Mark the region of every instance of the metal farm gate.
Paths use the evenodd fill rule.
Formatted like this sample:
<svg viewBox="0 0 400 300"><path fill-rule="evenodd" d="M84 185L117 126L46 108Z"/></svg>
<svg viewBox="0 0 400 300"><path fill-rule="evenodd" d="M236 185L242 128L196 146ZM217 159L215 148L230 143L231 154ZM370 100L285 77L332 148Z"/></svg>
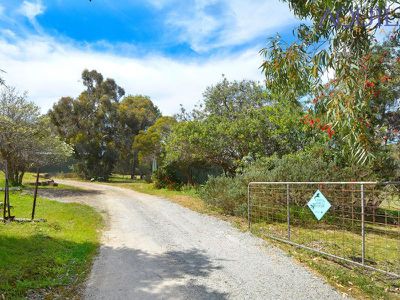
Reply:
<svg viewBox="0 0 400 300"><path fill-rule="evenodd" d="M375 182L251 182L248 186L248 220L251 230L267 237L320 253L327 256L390 275L400 279L400 182L394 182L379 183Z"/></svg>

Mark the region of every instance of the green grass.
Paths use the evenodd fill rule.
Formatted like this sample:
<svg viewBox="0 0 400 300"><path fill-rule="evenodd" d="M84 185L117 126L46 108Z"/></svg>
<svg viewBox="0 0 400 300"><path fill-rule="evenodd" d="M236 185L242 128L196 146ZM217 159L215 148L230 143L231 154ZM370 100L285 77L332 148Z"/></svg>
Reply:
<svg viewBox="0 0 400 300"><path fill-rule="evenodd" d="M388 280L386 276L347 264L329 259L321 255L269 239L265 233L271 231L282 235L286 233L287 228L285 224L273 224L259 223L252 227L252 233L259 237L267 240L271 243L280 248L314 271L319 274L340 291L357 299L400 299L400 281ZM243 231L247 230L247 220L243 218L224 215L217 209L205 204L197 194L195 189L190 189L178 191L163 189L155 189L153 184L137 181L132 181L126 177L114 175L107 184L131 189L140 192L163 197L195 211L212 215L228 221ZM293 236L296 242L303 243L313 247L316 240L323 251L335 253L338 249L337 243L342 243L345 247L345 253L340 254L351 256L360 243L359 235L346 231L333 233L325 228L304 228L298 227L293 229ZM388 245L387 240L377 234L368 234L367 244L373 241L374 245L386 245L374 248L374 261L380 266L385 268L384 264L396 257L398 249L398 238L394 238ZM338 242L337 235L342 237Z"/></svg>
<svg viewBox="0 0 400 300"><path fill-rule="evenodd" d="M20 299L25 298L27 294L39 295L39 298L64 298L76 294L89 272L93 258L97 251L99 244L100 230L103 223L101 215L91 208L80 204L62 203L39 198L36 210L36 217L48 219L46 223L0 223L0 300L4 294L5 299ZM11 192L10 201L14 208L11 213L20 218L30 218L32 203L32 196L21 192ZM4 197L4 193L0 193L0 197Z"/></svg>

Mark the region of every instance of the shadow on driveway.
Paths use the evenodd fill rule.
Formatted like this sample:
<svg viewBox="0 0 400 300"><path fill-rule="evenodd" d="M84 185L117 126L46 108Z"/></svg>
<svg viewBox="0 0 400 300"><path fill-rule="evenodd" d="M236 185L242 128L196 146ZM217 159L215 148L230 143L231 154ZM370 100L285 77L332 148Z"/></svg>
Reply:
<svg viewBox="0 0 400 300"><path fill-rule="evenodd" d="M229 295L205 285L205 281L212 282L209 277L213 271L221 269L221 267L214 265L205 252L197 249L192 249L184 251L170 251L160 254L152 254L135 249L123 248L114 249L109 247L102 246L99 261L95 262L93 272L88 284L86 295L89 299L226 299Z"/></svg>

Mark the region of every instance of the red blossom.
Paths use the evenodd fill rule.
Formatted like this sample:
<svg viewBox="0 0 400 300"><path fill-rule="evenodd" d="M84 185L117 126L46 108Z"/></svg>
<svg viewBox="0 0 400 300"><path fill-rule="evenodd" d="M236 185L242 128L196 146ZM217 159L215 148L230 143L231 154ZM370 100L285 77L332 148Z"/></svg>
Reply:
<svg viewBox="0 0 400 300"><path fill-rule="evenodd" d="M328 135L331 140L332 136L336 133L335 132L334 130L329 128L327 132Z"/></svg>
<svg viewBox="0 0 400 300"><path fill-rule="evenodd" d="M329 125L325 124L326 125L321 125L320 128L322 131L326 131L329 127Z"/></svg>
<svg viewBox="0 0 400 300"><path fill-rule="evenodd" d="M375 83L367 80L365 83L365 87L372 88L375 86Z"/></svg>
<svg viewBox="0 0 400 300"><path fill-rule="evenodd" d="M380 91L378 90L373 92L374 97L379 97L380 93Z"/></svg>

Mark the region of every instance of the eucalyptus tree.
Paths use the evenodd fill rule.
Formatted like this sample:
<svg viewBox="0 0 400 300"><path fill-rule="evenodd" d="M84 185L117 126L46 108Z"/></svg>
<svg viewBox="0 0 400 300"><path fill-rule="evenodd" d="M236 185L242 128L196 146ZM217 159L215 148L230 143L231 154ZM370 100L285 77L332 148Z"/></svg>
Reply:
<svg viewBox="0 0 400 300"><path fill-rule="evenodd" d="M260 51L265 58L262 68L266 78L267 89L278 99L285 103L290 102L302 105L308 99L311 114L317 113L324 123L321 127L331 138L336 136L336 147L340 147L352 163L363 163L374 160L381 150L381 133L384 126L378 120L388 112L384 109L396 106L396 95L387 90L397 81L390 69L399 62L399 26L393 27L399 19L398 1L377 1L373 0L359 1L344 0L334 1L323 0L309 1L286 0L296 16L306 21L298 27L296 41L288 45L279 37L273 38L269 46ZM383 29L390 33L388 39L382 44L375 38ZM315 110L314 105L318 106Z"/></svg>
<svg viewBox="0 0 400 300"><path fill-rule="evenodd" d="M100 72L84 70L82 74L83 83L86 89L76 98L64 97L57 102L49 112L50 119L55 126L60 137L67 143L73 147L77 173L86 178L95 178L101 180L107 180L117 164L128 167L133 176L136 161L136 156L132 146L135 135L151 126L160 115L159 110L148 97L139 95L123 97L126 92L112 79L104 79Z"/></svg>
<svg viewBox="0 0 400 300"><path fill-rule="evenodd" d="M75 99L68 97L61 98L53 107L49 112L50 119L55 126L60 137L67 143L73 147L74 155L77 161L76 170L79 174L86 178L97 178L107 180L113 169L118 156L118 149L116 139L119 133L118 106L119 100L125 93L123 89L115 83L114 79L104 79L100 73L94 70L92 71L84 70L82 74L82 79L85 90Z"/></svg>
<svg viewBox="0 0 400 300"><path fill-rule="evenodd" d="M141 95L136 95L134 96L130 95L122 99L118 107L118 115L121 127L120 126L119 153L119 160L120 168L121 170L123 165L129 169L123 171L129 171L132 179L134 178L135 172L138 165L138 150L133 145L135 138L141 131L145 131L154 124L161 114L157 106L151 101L150 97Z"/></svg>

